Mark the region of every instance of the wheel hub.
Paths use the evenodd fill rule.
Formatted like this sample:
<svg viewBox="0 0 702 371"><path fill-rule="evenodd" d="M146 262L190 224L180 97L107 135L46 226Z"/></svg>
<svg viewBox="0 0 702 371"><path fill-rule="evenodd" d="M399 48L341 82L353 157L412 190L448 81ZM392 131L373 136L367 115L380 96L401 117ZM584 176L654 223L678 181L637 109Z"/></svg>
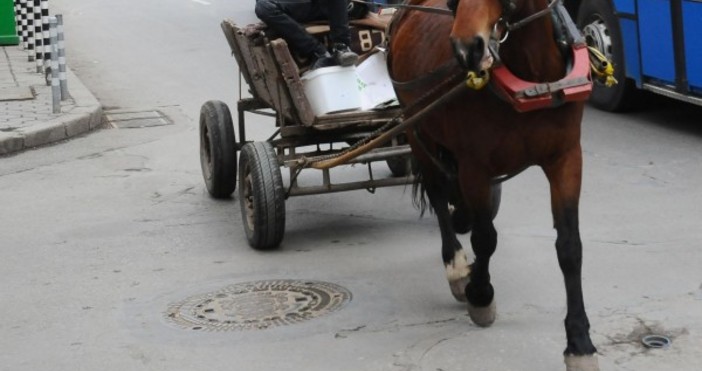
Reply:
<svg viewBox="0 0 702 371"><path fill-rule="evenodd" d="M200 136L201 140L201 156L204 161L204 167L207 172L207 176L210 177L212 172L212 163L211 146L209 138L209 132L206 125L202 125L201 130L202 132Z"/></svg>
<svg viewBox="0 0 702 371"><path fill-rule="evenodd" d="M245 207L245 213L244 218L247 225L249 229L253 231L255 227L254 218L254 198L252 181L250 172L248 170L244 179L242 190L243 192L243 200Z"/></svg>
<svg viewBox="0 0 702 371"><path fill-rule="evenodd" d="M610 33L602 19L597 19L584 27L583 32L588 45L597 49L605 55L608 59L612 60L613 56L612 49L612 39L611 41Z"/></svg>

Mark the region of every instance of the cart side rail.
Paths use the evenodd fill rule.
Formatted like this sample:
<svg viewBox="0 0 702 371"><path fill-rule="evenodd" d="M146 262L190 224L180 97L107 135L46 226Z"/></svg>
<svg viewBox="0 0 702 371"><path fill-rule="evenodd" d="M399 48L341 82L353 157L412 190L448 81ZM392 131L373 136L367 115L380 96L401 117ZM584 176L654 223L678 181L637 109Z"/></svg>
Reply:
<svg viewBox="0 0 702 371"><path fill-rule="evenodd" d="M232 54L235 58L239 67L240 72L244 77L246 82L251 89L251 93L256 99L260 99L256 91L256 86L255 81L249 71L248 66L254 62L245 57L245 54L238 42L236 36L237 33L241 32L232 20L225 20L221 22L221 27L231 50Z"/></svg>
<svg viewBox="0 0 702 371"><path fill-rule="evenodd" d="M282 39L277 39L270 42L270 44L281 72L281 75L288 89L288 91L301 123L306 126L310 126L315 123L316 117L304 91L303 84L300 77L298 68L290 52L286 42Z"/></svg>
<svg viewBox="0 0 702 371"><path fill-rule="evenodd" d="M283 73L285 69L285 75L297 76L297 70L291 71L291 67L295 69L295 64L290 53L274 52L273 47L255 25L240 29L232 20L226 20L221 23L223 31L237 62L254 98L264 102L282 116L283 121L294 122L301 122L297 109L299 97L293 99L286 80L291 79L294 84L294 77L286 78ZM287 49L287 45L283 45L276 48ZM309 104L304 96L303 103ZM278 61L278 54L284 63Z"/></svg>

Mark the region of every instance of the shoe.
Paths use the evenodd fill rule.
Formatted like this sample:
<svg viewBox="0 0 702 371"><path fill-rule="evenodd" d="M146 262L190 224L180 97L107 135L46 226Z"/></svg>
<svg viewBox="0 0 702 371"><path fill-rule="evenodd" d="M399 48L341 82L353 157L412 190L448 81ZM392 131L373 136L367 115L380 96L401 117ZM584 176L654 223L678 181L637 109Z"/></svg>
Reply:
<svg viewBox="0 0 702 371"><path fill-rule="evenodd" d="M333 57L340 66L345 67L355 65L358 60L359 56L355 53L346 45L342 43L335 43L332 49L332 53Z"/></svg>
<svg viewBox="0 0 702 371"><path fill-rule="evenodd" d="M336 61L331 55L325 46L320 43L316 47L314 52L309 57L311 61L310 70L314 70L320 68L329 67L337 65Z"/></svg>
<svg viewBox="0 0 702 371"><path fill-rule="evenodd" d="M311 65L310 70L314 70L320 68L329 67L338 65L337 61L333 58L329 52L324 52L324 54L318 55L317 53L314 57L313 56L314 60Z"/></svg>

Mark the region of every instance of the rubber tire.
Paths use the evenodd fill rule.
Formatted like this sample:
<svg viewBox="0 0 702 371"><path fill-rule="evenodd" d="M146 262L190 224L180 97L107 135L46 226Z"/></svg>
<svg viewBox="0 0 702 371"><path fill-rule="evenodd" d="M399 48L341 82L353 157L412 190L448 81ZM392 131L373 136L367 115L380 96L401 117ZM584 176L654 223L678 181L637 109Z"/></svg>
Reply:
<svg viewBox="0 0 702 371"><path fill-rule="evenodd" d="M633 108L637 99L638 93L634 81L626 78L623 42L619 22L615 15L610 0L588 0L582 2L578 12L577 25L582 31L586 25L591 23L597 19L601 19L609 33L611 41L612 53L612 62L615 68L614 76L619 83L607 88L604 84L594 81L592 93L589 100L592 105L602 110L613 112L620 112L629 110Z"/></svg>
<svg viewBox="0 0 702 371"><path fill-rule="evenodd" d="M411 158L406 156L391 158L386 160L387 165L391 172L393 177L404 177L408 175L411 171L412 166L411 162Z"/></svg>
<svg viewBox="0 0 702 371"><path fill-rule="evenodd" d="M230 112L226 104L220 101L209 101L201 106L199 129L200 147L200 160L203 177L209 194L216 199L222 199L229 198L236 188L236 174L237 170L235 138L234 128Z"/></svg>
<svg viewBox="0 0 702 371"><path fill-rule="evenodd" d="M249 245L256 250L269 250L277 248L280 244L283 238L285 227L285 195L280 168L275 151L269 142L253 142L245 144L241 150L239 168L239 194L243 226L245 230Z"/></svg>
<svg viewBox="0 0 702 371"><path fill-rule="evenodd" d="M413 162L413 157L411 154L405 156L397 157L393 157L386 160L387 165L392 173L393 177L404 177L410 174L414 165ZM407 138L405 134L399 134L396 139L398 145L404 145L408 142Z"/></svg>

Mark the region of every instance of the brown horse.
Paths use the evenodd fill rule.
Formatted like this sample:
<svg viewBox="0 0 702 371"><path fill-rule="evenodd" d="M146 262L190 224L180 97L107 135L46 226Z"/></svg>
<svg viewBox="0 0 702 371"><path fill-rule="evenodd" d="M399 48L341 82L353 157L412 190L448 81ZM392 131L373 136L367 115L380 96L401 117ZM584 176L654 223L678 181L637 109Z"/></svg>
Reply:
<svg viewBox="0 0 702 371"><path fill-rule="evenodd" d="M595 348L591 342L581 283L582 247L579 233L578 210L581 185L582 159L580 141L584 96L568 100L566 87L578 84L568 80L560 89L555 85L542 84L535 97L546 98L548 109L525 108L506 98L495 83L482 90L463 89L428 114L416 128L407 133L421 172L422 186L438 219L442 237L442 254L452 292L458 300L467 300L471 319L480 326L490 326L496 318L494 292L490 281L489 262L497 244L497 234L492 221L498 198L494 194L496 181L516 174L534 164L543 170L550 184L552 211L557 237L555 245L567 292L567 314L565 321L567 344L564 355L568 371L599 371ZM453 17L414 9L404 9L395 17L391 33L389 66L398 96L410 115L426 106L427 91L434 102L452 86L443 85L458 70L464 77L467 70L486 77L499 63L518 80L545 83L560 81L569 73L568 49L558 42L550 12L543 12L552 4L544 0L448 0L454 9ZM472 229L470 240L476 259L470 265L455 233ZM446 0L409 0L408 5L446 9Z"/></svg>

